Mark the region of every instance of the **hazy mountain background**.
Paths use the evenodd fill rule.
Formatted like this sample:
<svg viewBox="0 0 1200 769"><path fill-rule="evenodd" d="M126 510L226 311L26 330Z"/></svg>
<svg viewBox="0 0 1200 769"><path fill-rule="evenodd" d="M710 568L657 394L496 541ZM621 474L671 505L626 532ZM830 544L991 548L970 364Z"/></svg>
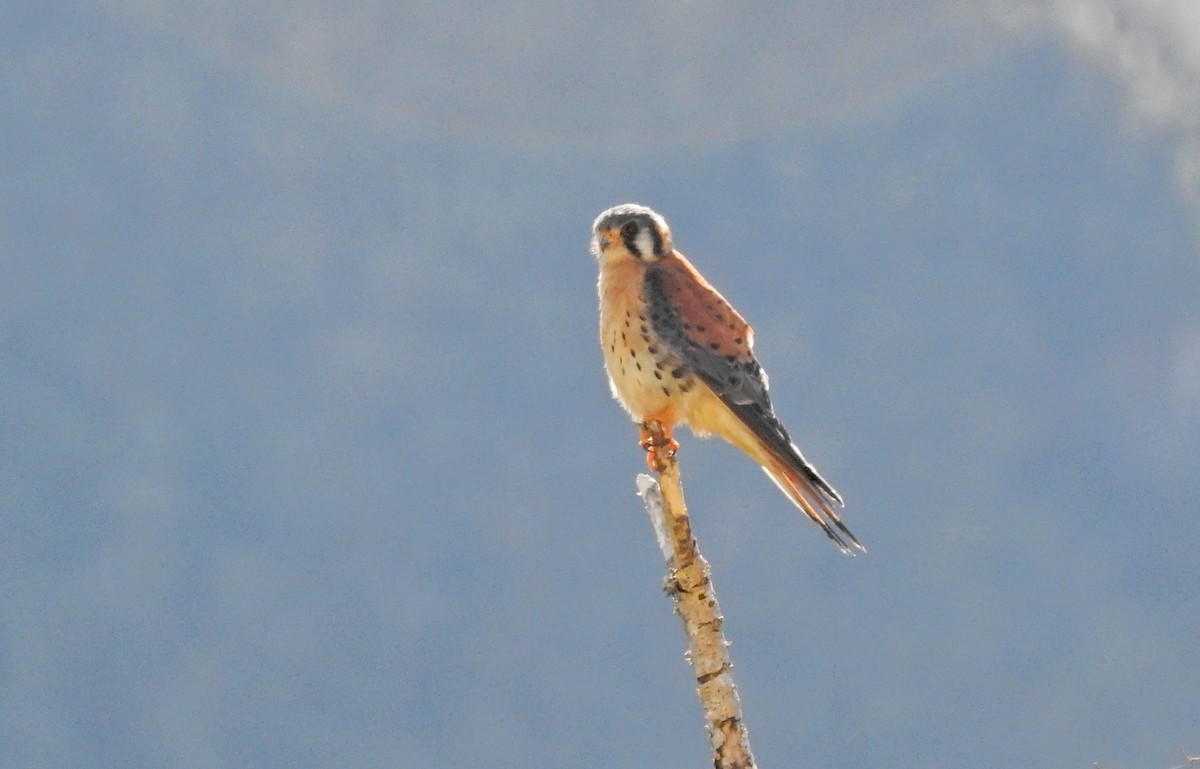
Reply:
<svg viewBox="0 0 1200 769"><path fill-rule="evenodd" d="M761 4L470 4L12 1L0 9L0 759L3 767L698 767L709 761L680 629L660 588L664 569L632 484L644 458L602 375L588 228L601 209L632 200L668 216L680 247L754 324L777 407L799 442L848 499L846 518L871 553L845 559L741 456L724 444L683 438L683 474L698 534L714 568L755 751L763 767L1169 767L1200 746L1200 479L1200 6L1191 0L1118 0Z"/></svg>

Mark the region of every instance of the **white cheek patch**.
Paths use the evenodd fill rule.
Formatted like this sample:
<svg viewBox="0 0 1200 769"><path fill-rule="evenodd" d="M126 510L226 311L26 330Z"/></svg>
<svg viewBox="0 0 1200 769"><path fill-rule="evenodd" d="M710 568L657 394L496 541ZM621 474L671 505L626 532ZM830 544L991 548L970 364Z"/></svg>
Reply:
<svg viewBox="0 0 1200 769"><path fill-rule="evenodd" d="M638 254L644 258L649 258L654 256L654 239L650 229L646 227L641 227L633 243L637 247Z"/></svg>

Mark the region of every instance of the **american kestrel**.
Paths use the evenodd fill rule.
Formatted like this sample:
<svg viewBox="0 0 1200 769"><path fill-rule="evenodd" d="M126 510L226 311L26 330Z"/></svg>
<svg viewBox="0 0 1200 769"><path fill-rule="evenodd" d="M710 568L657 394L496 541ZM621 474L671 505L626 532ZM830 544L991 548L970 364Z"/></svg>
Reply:
<svg viewBox="0 0 1200 769"><path fill-rule="evenodd" d="M606 210L594 222L592 250L599 262L600 331L605 363L613 394L638 424L659 421L668 437L676 424L687 424L698 436L719 435L759 463L784 494L827 534L845 554L864 549L833 509L844 505L839 494L802 455L773 411L768 392L768 377L752 354L753 331L743 318L674 246L666 219L648 207L629 203Z"/></svg>

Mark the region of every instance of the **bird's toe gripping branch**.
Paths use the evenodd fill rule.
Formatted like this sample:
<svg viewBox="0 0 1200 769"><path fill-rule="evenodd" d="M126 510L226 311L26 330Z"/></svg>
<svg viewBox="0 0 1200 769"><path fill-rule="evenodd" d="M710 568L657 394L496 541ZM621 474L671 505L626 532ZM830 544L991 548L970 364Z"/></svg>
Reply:
<svg viewBox="0 0 1200 769"><path fill-rule="evenodd" d="M679 445L673 438L669 427L656 420L649 420L639 426L641 437L640 445L647 453L647 463L650 470L656 473L660 473L673 461Z"/></svg>

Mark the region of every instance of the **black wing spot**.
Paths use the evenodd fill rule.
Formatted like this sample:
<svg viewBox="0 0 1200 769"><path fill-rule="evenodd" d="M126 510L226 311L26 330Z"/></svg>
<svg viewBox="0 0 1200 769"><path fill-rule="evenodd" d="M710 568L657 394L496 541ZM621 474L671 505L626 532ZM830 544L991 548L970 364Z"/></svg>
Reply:
<svg viewBox="0 0 1200 769"><path fill-rule="evenodd" d="M638 371L642 371L642 366L640 362L636 362L635 364L636 368Z"/></svg>
<svg viewBox="0 0 1200 769"><path fill-rule="evenodd" d="M669 396L670 396L671 393L669 388L663 385L662 389L664 393L664 395Z"/></svg>
<svg viewBox="0 0 1200 769"><path fill-rule="evenodd" d="M735 344L742 344L744 341L743 337L739 336L734 339ZM733 326L730 326L731 330L733 329Z"/></svg>
<svg viewBox="0 0 1200 769"><path fill-rule="evenodd" d="M715 351L719 350L720 346L719 343L713 342L708 345L711 349Z"/></svg>
<svg viewBox="0 0 1200 769"><path fill-rule="evenodd" d="M683 366L679 366L671 371L671 376L678 379L684 377L687 373L687 368Z"/></svg>
<svg viewBox="0 0 1200 769"><path fill-rule="evenodd" d="M741 379L738 375L732 375L728 377L730 385L736 386L740 383Z"/></svg>
<svg viewBox="0 0 1200 769"><path fill-rule="evenodd" d="M658 347L654 345L649 345L647 349L648 353L652 355L657 355L658 351Z"/></svg>
<svg viewBox="0 0 1200 769"><path fill-rule="evenodd" d="M655 378L661 381L663 377L661 372L656 365L656 369L654 372Z"/></svg>
<svg viewBox="0 0 1200 769"><path fill-rule="evenodd" d="M706 331L706 327L702 325L696 325L696 330L700 332L704 332Z"/></svg>

